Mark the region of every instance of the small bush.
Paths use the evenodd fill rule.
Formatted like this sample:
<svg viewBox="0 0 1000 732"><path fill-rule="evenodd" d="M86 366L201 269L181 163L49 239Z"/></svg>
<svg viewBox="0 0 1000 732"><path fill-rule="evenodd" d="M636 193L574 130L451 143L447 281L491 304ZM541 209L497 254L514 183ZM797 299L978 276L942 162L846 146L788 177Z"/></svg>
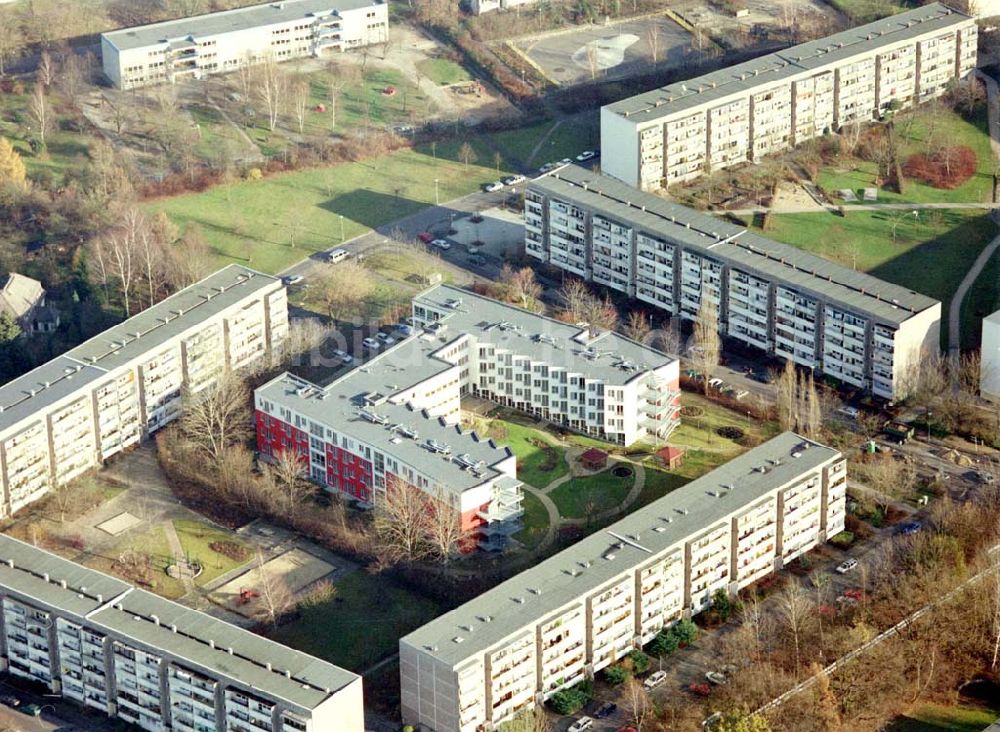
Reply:
<svg viewBox="0 0 1000 732"><path fill-rule="evenodd" d="M679 641L681 646L686 646L696 641L700 631L693 621L688 619L684 619L677 622L670 630L675 634Z"/></svg>
<svg viewBox="0 0 1000 732"><path fill-rule="evenodd" d="M215 552L236 561L245 561L249 559L250 555L249 549L245 545L230 541L214 541L209 544L209 548Z"/></svg>
<svg viewBox="0 0 1000 732"><path fill-rule="evenodd" d="M593 699L593 684L589 681L583 681L573 687L557 692L550 697L548 702L553 711L561 715L568 715L576 713Z"/></svg>
<svg viewBox="0 0 1000 732"><path fill-rule="evenodd" d="M829 542L838 548L845 549L849 548L855 542L855 535L851 532L846 530L837 534L830 539Z"/></svg>
<svg viewBox="0 0 1000 732"><path fill-rule="evenodd" d="M647 647L650 653L659 657L669 655L678 649L679 645L678 639L668 631L661 631Z"/></svg>
<svg viewBox="0 0 1000 732"><path fill-rule="evenodd" d="M606 668L602 672L605 680L612 685L620 685L629 679L632 675L627 669L620 665L614 665Z"/></svg>
<svg viewBox="0 0 1000 732"><path fill-rule="evenodd" d="M707 697L712 693L711 687L706 683L691 683L688 688L690 692L698 696Z"/></svg>
<svg viewBox="0 0 1000 732"><path fill-rule="evenodd" d="M630 652L627 656L627 658L631 663L633 673L637 674L641 674L645 672L650 668L651 660L648 655L637 649Z"/></svg>
<svg viewBox="0 0 1000 732"><path fill-rule="evenodd" d="M719 588L712 596L712 608L716 613L722 623L726 622L730 616L732 611L732 603L728 593L725 589Z"/></svg>
<svg viewBox="0 0 1000 732"><path fill-rule="evenodd" d="M977 158L975 152L967 146L952 146L933 153L916 153L906 160L902 168L904 175L923 182L935 188L944 189L954 189L967 181L975 174L977 167Z"/></svg>

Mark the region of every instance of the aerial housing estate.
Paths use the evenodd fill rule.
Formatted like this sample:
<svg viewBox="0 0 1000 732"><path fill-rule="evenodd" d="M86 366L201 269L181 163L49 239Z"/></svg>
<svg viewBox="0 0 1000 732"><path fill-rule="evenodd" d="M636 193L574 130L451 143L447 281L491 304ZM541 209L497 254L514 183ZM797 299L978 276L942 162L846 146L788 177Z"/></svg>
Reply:
<svg viewBox="0 0 1000 732"><path fill-rule="evenodd" d="M474 433L463 432L459 426L460 400L465 395L481 396L583 433L627 445L645 437L665 438L678 423L678 361L614 333L564 323L450 286L438 285L414 297L413 316L419 332L323 387L285 373L255 392L258 450L271 457L291 448L307 459L312 480L365 503L374 503L392 481L403 481L460 510L463 528L479 532L482 548L501 547L521 514L521 488L513 453Z"/></svg>
<svg viewBox="0 0 1000 732"><path fill-rule="evenodd" d="M286 292L280 280L237 265L229 266L0 387L0 517L5 517L137 442L175 419L181 412L183 390L194 394L212 384L225 368L238 369L263 361L283 342L288 329Z"/></svg>
<svg viewBox="0 0 1000 732"><path fill-rule="evenodd" d="M186 79L200 79L207 75L232 71L246 65L260 62L269 56L276 61L329 54L388 40L388 4L381 0L281 0L268 3L108 32L101 35L103 71L116 88L125 89Z"/></svg>
<svg viewBox="0 0 1000 732"><path fill-rule="evenodd" d="M954 80L966 78L975 69L977 56L977 26L974 19L936 2L862 26L634 96L601 108L602 169L605 173L643 190L656 189L695 178L705 173L760 158L836 130L849 123L871 121L894 109L903 108L940 96Z"/></svg>
<svg viewBox="0 0 1000 732"><path fill-rule="evenodd" d="M414 631L400 640L401 705L404 722L437 732L475 732L491 728L584 679L654 639L659 631L710 606L711 595L720 589L733 593L779 568L844 529L846 463L840 453L787 431L639 510Z"/></svg>
<svg viewBox="0 0 1000 732"><path fill-rule="evenodd" d="M752 233L744 228L677 204L576 166L567 166L530 182L525 194L525 247L530 256L689 320L695 320L704 297L716 308L722 335L812 369L891 401L904 395L921 356L938 350L941 304L937 300Z"/></svg>
<svg viewBox="0 0 1000 732"><path fill-rule="evenodd" d="M364 732L361 678L347 671L131 585L0 534L0 671L43 685L53 693L153 732Z"/></svg>

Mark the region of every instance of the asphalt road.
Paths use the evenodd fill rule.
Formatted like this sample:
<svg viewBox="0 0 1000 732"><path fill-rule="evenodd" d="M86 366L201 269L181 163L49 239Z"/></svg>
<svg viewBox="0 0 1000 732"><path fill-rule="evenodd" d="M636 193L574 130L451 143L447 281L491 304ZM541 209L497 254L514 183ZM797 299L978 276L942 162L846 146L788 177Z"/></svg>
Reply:
<svg viewBox="0 0 1000 732"><path fill-rule="evenodd" d="M21 702L21 706L33 703L41 707L42 711L38 718L23 713L5 705L0 705L0 725L6 725L19 732L100 732L112 732L115 728L114 722L95 710L89 710L56 696L35 694L15 687L6 680L0 682L0 696L16 696Z"/></svg>

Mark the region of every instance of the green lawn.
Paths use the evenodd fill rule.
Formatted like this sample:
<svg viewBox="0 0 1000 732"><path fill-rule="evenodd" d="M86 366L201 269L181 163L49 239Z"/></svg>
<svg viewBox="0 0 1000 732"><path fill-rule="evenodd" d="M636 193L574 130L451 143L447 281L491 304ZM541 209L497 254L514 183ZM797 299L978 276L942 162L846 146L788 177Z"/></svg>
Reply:
<svg viewBox="0 0 1000 732"><path fill-rule="evenodd" d="M384 576L373 576L360 569L335 582L336 594L330 601L315 606L303 608L298 619L268 634L272 639L356 672L362 671L398 649L398 639L440 614L441 609L435 602L406 590Z"/></svg>
<svg viewBox="0 0 1000 732"><path fill-rule="evenodd" d="M831 4L850 18L852 24L857 25L872 22L910 8L903 3L889 2L885 0L831 0Z"/></svg>
<svg viewBox="0 0 1000 732"><path fill-rule="evenodd" d="M417 68L422 75L439 85L449 85L469 81L472 77L462 66L451 60L443 58L430 58L422 60L417 63Z"/></svg>
<svg viewBox="0 0 1000 732"><path fill-rule="evenodd" d="M977 171L968 181L953 189L937 189L914 180L906 180L903 194L884 188L880 189L878 195L879 202L984 202L990 200L994 167L989 137L986 105L982 104L977 107L969 119L952 110L934 105L926 105L915 110L912 125L905 122L910 112L902 113L895 126L900 144L900 159L904 162L911 154L927 151L930 142L935 139L944 144L969 146L976 154L978 163ZM816 183L832 197L838 189L852 189L860 199L859 189L875 185L876 164L865 161L852 161L852 169L839 170L830 166L822 169L816 177Z"/></svg>
<svg viewBox="0 0 1000 732"><path fill-rule="evenodd" d="M974 349L980 344L981 336L981 319L986 316L1000 309L1000 288L997 284L1000 280L1000 251L996 251L993 255L969 291L964 302L961 317L961 346L963 350Z"/></svg>
<svg viewBox="0 0 1000 732"><path fill-rule="evenodd" d="M614 476L610 469L596 475L574 478L560 485L549 494L564 518L587 518L589 514L596 514L616 508L625 500L634 483L634 475L622 478Z"/></svg>
<svg viewBox="0 0 1000 732"><path fill-rule="evenodd" d="M249 545L231 533L218 529L200 521L190 520L175 520L173 523L185 553L189 559L196 560L201 563L203 570L196 580L197 584L204 585L229 571L245 564L252 556ZM214 551L209 545L214 542L232 542L248 549L246 560L239 561Z"/></svg>
<svg viewBox="0 0 1000 732"><path fill-rule="evenodd" d="M648 504L662 497L689 482L692 479L678 473L670 473L656 466L650 459L643 463L645 472L645 481L637 503L631 507L632 510Z"/></svg>
<svg viewBox="0 0 1000 732"><path fill-rule="evenodd" d="M888 732L980 732L1000 717L1000 711L974 707L953 707L936 704L925 704L897 719L884 729Z"/></svg>
<svg viewBox="0 0 1000 732"><path fill-rule="evenodd" d="M524 491L522 502L524 514L521 520L523 528L514 535L515 539L529 548L535 547L544 537L549 525L548 514L540 499L528 491Z"/></svg>
<svg viewBox="0 0 1000 732"><path fill-rule="evenodd" d="M342 225L344 238L352 238L382 224L410 215L435 202L435 178L441 202L472 192L496 175L485 153L478 156L485 164L457 162L457 144L436 146L436 157L427 150L406 150L370 160L271 176L259 181L244 181L215 187L207 191L160 200L147 205L151 211L164 211L178 226L199 225L216 255L213 265L220 266L236 261L272 274L315 252L341 243Z"/></svg>
<svg viewBox="0 0 1000 732"><path fill-rule="evenodd" d="M498 132L493 137L494 142L512 158L520 162L523 166L537 168L549 161L557 161L564 158L573 158L585 149L595 149L599 147L599 121L596 114L587 114L564 120L554 130L533 159L530 154L548 132L556 125L555 121L549 120L515 129Z"/></svg>
<svg viewBox="0 0 1000 732"><path fill-rule="evenodd" d="M182 582L169 576L166 572L167 565L173 561L168 542L162 526L157 524L151 527L147 527L140 533L129 533L113 547L103 550L100 555L90 555L83 558L82 563L89 567L120 577L122 572L117 571L116 560L129 549L133 549L140 554L148 556L152 573L152 585L142 588L171 599L178 599L186 593ZM124 577L129 581L136 581L131 577Z"/></svg>
<svg viewBox="0 0 1000 732"><path fill-rule="evenodd" d="M498 444L509 446L513 451L517 459L517 473L520 480L540 489L566 474L569 469L564 458L564 449L556 443L554 439L544 431L510 421L497 419L491 422L489 434Z"/></svg>
<svg viewBox="0 0 1000 732"><path fill-rule="evenodd" d="M49 93L49 101L54 111L52 128L46 133L46 150L38 155L31 151L30 141L34 135L26 111L29 107L28 94L0 94L0 136L7 138L22 157L29 177L50 176L56 182L60 181L68 168L76 165L89 156L91 140L83 133L68 131L61 128L67 121L75 118L74 114L61 112L63 104L59 96L54 90Z"/></svg>

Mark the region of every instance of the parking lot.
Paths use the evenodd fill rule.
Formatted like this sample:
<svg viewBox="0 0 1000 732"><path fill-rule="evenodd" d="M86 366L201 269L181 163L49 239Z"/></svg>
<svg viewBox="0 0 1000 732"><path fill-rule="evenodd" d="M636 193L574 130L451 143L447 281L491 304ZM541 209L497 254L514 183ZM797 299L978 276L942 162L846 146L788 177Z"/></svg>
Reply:
<svg viewBox="0 0 1000 732"><path fill-rule="evenodd" d="M601 26L587 26L574 31L520 38L514 41L515 45L541 67L551 80L561 85L570 85L588 81L595 78L620 78L642 70L648 70L648 65L653 62L665 69L681 67L699 56L690 33L665 16L657 16L608 24Z"/></svg>

